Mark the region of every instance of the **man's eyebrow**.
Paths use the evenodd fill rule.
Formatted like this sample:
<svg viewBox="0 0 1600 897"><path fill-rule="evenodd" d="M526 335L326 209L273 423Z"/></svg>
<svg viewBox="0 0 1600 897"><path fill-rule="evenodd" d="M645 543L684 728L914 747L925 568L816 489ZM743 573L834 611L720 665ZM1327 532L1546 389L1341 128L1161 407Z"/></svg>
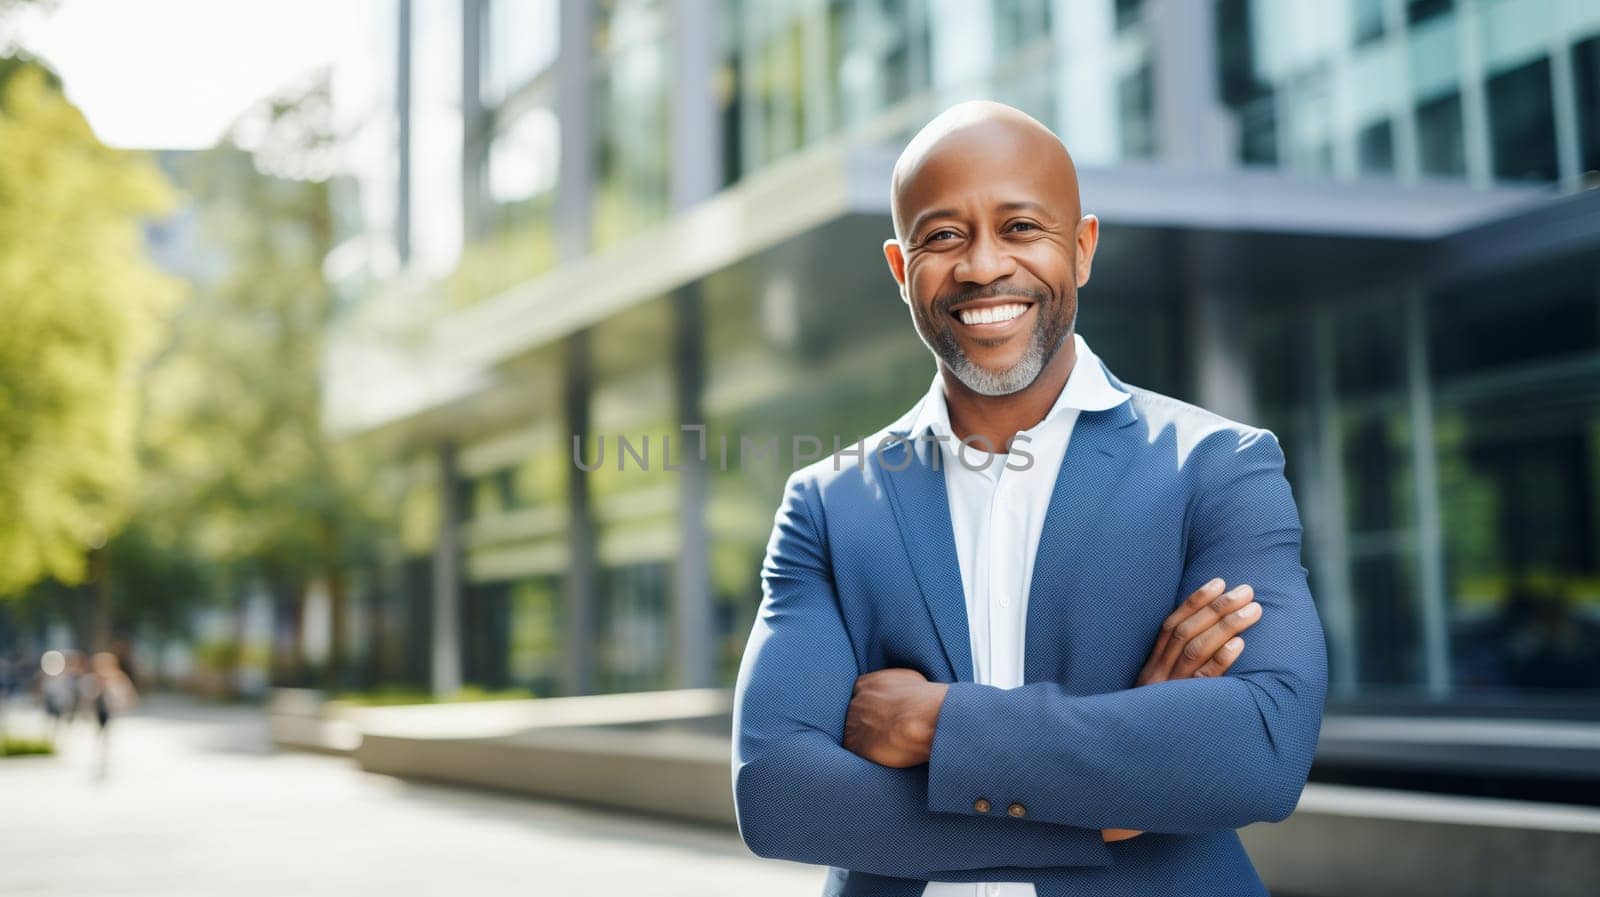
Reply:
<svg viewBox="0 0 1600 897"><path fill-rule="evenodd" d="M913 236L918 233L925 222L931 219L943 217L952 217L956 215L957 211L953 209L938 209L924 212L918 215L914 220L911 227L908 232Z"/></svg>
<svg viewBox="0 0 1600 897"><path fill-rule="evenodd" d="M917 234L926 221L942 217L952 217L958 214L958 210L945 208L923 212L915 218L909 232L913 235ZM1026 209L1043 212L1048 211L1042 203L1030 200L1013 200L998 204L995 208L999 211L1011 211Z"/></svg>

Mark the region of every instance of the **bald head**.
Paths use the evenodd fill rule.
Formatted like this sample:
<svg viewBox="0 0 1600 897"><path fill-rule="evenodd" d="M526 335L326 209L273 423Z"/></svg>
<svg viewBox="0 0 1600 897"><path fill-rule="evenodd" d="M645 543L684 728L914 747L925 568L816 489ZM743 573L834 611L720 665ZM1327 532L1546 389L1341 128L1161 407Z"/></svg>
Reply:
<svg viewBox="0 0 1600 897"><path fill-rule="evenodd" d="M916 223L918 199L938 193L946 176L959 172L1016 172L1020 169L1037 186L1040 202L1052 204L1064 219L1075 221L1082 215L1075 165L1062 141L1038 120L1014 107L993 101L978 100L956 104L935 117L912 138L896 161L891 180L891 211L896 238L904 242Z"/></svg>

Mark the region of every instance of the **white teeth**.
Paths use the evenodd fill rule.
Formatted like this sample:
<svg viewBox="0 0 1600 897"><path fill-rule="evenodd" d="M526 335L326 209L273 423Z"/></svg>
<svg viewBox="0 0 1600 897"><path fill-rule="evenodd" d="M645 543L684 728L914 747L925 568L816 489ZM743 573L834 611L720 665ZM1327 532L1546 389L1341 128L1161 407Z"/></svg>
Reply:
<svg viewBox="0 0 1600 897"><path fill-rule="evenodd" d="M1009 304L999 306L976 309L964 309L959 314L961 322L969 325L978 324L1001 323L1014 319L1024 313L1028 307L1024 304Z"/></svg>

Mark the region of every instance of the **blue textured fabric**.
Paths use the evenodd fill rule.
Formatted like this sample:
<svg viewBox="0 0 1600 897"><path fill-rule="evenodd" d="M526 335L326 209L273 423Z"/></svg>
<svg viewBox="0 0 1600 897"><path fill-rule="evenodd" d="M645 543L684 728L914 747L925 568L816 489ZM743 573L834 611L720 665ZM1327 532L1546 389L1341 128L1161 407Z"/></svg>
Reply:
<svg viewBox="0 0 1600 897"><path fill-rule="evenodd" d="M868 440L866 458L833 456L794 473L788 482L762 569L763 599L737 677L734 713L733 778L740 835L757 855L830 866L824 894L915 897L928 881L1034 881L1039 897L1266 894L1234 830L1251 822L1286 819L1299 800L1317 743L1326 690L1326 647L1301 560L1301 523L1275 434L1115 379L1133 399L1106 411L1081 411L1046 513L1027 610L1023 686L1006 690L973 682L964 596L936 444L902 440L917 409ZM1225 676L1132 687L1163 620L1181 600L1213 576L1252 585L1264 616L1244 633L1245 649ZM913 667L934 681L953 683L940 713L929 764L902 770L877 765L841 747L844 718L857 675L886 667ZM1103 843L1101 828L1134 828L1147 833L1125 841ZM1014 802L1026 808L1021 819L1006 813ZM973 809L980 796L993 808L986 814Z"/></svg>

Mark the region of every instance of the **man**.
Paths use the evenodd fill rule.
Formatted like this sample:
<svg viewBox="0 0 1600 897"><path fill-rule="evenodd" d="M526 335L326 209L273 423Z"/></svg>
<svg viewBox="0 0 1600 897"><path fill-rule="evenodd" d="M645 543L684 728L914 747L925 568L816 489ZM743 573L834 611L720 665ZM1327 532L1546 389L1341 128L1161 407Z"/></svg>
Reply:
<svg viewBox="0 0 1600 897"><path fill-rule="evenodd" d="M827 894L1039 897L1266 894L1234 830L1255 821L1286 819L1298 801L1315 751L1326 689L1326 648L1300 559L1301 525L1275 434L1117 380L1074 331L1078 289L1088 283L1099 221L1081 211L1074 165L1058 138L1033 119L1008 106L978 101L949 108L914 137L897 163L891 185L895 234L883 251L919 334L937 358L938 373L926 397L852 456L840 453L790 476L762 570L764 596L739 674L735 700L734 784L740 833L756 854L830 866Z"/></svg>

